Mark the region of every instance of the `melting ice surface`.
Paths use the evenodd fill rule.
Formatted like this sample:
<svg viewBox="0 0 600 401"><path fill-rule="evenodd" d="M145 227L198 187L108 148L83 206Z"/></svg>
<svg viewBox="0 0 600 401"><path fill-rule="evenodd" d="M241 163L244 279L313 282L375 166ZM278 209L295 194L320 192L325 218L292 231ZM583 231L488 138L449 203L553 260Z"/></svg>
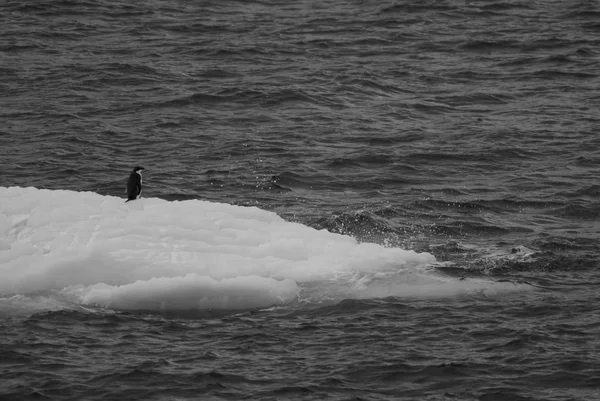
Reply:
<svg viewBox="0 0 600 401"><path fill-rule="evenodd" d="M489 289L501 284L485 281L460 280L439 275L430 265L436 260L429 254L358 242L353 238L285 221L274 213L256 208L194 200L174 202L151 198L125 203L124 199L84 192L14 187L0 187L0 310L10 308L55 309L57 304L90 305L123 310L181 310L214 308L233 309L263 307L299 302L314 303L338 301L348 298L446 296L467 291Z"/></svg>

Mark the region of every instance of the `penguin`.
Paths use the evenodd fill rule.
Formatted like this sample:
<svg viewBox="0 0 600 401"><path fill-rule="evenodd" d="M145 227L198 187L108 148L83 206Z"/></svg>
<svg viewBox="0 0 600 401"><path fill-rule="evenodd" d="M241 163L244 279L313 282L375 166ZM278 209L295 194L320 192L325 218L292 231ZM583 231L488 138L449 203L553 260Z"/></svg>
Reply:
<svg viewBox="0 0 600 401"><path fill-rule="evenodd" d="M136 166L131 173L128 179L127 186L127 192L128 198L126 202L137 199L141 197L142 187L142 175L141 171L145 169L142 167Z"/></svg>

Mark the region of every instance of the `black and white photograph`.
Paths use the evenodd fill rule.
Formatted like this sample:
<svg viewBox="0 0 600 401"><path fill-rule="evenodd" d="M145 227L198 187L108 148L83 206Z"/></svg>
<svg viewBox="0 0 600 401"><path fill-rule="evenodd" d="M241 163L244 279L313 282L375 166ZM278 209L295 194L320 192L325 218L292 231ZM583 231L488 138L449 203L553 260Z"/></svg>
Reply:
<svg viewBox="0 0 600 401"><path fill-rule="evenodd" d="M600 401L600 0L0 0L0 401L305 401Z"/></svg>

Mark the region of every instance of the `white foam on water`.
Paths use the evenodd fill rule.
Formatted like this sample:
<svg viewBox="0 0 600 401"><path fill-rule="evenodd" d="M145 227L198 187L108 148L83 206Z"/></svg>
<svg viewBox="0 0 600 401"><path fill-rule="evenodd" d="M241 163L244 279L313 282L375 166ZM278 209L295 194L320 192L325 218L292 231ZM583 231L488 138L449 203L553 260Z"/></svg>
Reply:
<svg viewBox="0 0 600 401"><path fill-rule="evenodd" d="M274 213L256 208L194 200L171 202L154 198L146 198L126 203L120 198L83 192L0 186L0 305L14 305L19 297L51 293L77 304L129 310L201 309L216 308L230 309L262 307L289 303L312 294L333 299L403 296L420 297L455 295L476 288L500 288L493 281L468 282L440 276L429 266L436 261L431 254L384 247L376 244L359 243L353 238L285 221Z"/></svg>

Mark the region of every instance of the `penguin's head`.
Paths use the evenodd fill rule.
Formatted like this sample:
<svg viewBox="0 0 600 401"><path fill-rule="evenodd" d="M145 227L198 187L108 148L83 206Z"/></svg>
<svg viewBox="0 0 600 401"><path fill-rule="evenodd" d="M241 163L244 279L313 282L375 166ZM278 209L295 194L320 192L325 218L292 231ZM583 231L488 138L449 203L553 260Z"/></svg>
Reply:
<svg viewBox="0 0 600 401"><path fill-rule="evenodd" d="M144 168L139 166L136 166L133 171L137 173L141 173L142 170L144 170Z"/></svg>

